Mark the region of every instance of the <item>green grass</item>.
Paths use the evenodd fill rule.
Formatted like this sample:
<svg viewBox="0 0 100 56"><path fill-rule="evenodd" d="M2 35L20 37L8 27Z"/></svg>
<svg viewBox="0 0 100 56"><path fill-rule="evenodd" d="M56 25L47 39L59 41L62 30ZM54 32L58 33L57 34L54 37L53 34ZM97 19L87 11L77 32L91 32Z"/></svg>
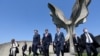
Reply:
<svg viewBox="0 0 100 56"><path fill-rule="evenodd" d="M87 56L87 54L85 53L83 53L82 56ZM97 55L100 56L100 53ZM77 54L76 56L78 56Z"/></svg>

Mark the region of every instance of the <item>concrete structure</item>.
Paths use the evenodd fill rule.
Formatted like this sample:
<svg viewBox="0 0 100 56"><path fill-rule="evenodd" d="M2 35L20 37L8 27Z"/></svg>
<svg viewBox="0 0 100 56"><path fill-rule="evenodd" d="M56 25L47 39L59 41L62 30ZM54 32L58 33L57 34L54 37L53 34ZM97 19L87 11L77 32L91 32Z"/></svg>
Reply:
<svg viewBox="0 0 100 56"><path fill-rule="evenodd" d="M10 42L6 43L0 44L0 56L8 56L9 54L9 50L11 46L11 43ZM19 53L17 56L22 56L22 49L21 49L24 44L24 41L18 41L19 47L18 47L20 52ZM53 46L51 44L49 48L50 56L56 56L56 54L54 54L53 50ZM32 45L32 41L26 41L28 45L28 47L30 46ZM69 53L65 53L64 56L69 56L70 54ZM28 48L27 48L26 54L28 54ZM39 49L38 52L39 54ZM32 52L32 54L33 54L33 53Z"/></svg>
<svg viewBox="0 0 100 56"><path fill-rule="evenodd" d="M10 42L6 43L0 44L0 56L8 56L9 54L9 50L11 46L11 43ZM22 56L22 49L21 49L24 44L24 41L18 41L19 47L18 47L20 52L19 53L17 56ZM28 50L29 46L33 45L32 44L32 41L26 41L28 46L26 53L27 54L28 54ZM53 48L51 44L49 49L50 51L48 52L53 53ZM39 54L39 49L38 52ZM51 53L51 55L52 55L52 54Z"/></svg>
<svg viewBox="0 0 100 56"><path fill-rule="evenodd" d="M9 50L11 47L11 43L9 41L8 43L0 44L0 56L8 56L9 54ZM18 41L20 53L17 55L20 56L22 55L22 49L21 49L24 44L24 41ZM28 47L33 43L31 41L27 41Z"/></svg>
<svg viewBox="0 0 100 56"><path fill-rule="evenodd" d="M68 33L66 39L70 39L70 53L71 55L69 56L75 55L75 52L73 43L72 38L72 34L76 33L75 32L75 27L76 27L80 24L84 23L86 20L86 18L88 14L88 5L89 5L91 0L76 0L74 7L73 5L72 13L70 19L66 19L66 18L61 10L59 9L55 6L50 3L48 3L48 6L51 12L50 11L50 16L51 16L53 21L56 26L57 27L64 28L67 32Z"/></svg>

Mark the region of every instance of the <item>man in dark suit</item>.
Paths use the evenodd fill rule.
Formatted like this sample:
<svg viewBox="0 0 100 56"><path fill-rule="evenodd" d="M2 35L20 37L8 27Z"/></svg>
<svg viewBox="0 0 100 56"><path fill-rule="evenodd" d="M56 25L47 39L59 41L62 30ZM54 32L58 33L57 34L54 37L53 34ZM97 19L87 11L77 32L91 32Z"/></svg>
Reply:
<svg viewBox="0 0 100 56"><path fill-rule="evenodd" d="M87 56L91 56L91 52L93 52L93 56L97 56L98 54L97 50L95 49L98 47L100 47L100 46L95 39L93 35L94 34L89 33L87 29L85 28L84 27L83 32L84 32L81 36L82 45L85 49L86 47L87 55Z"/></svg>
<svg viewBox="0 0 100 56"><path fill-rule="evenodd" d="M23 56L27 56L25 53L25 52L27 49L27 44L25 40L23 47L22 45L22 52Z"/></svg>
<svg viewBox="0 0 100 56"><path fill-rule="evenodd" d="M38 30L34 30L33 42L32 47L33 50L32 51L34 52L33 56L37 56L36 55L38 56L37 50L40 43L40 34L38 34Z"/></svg>
<svg viewBox="0 0 100 56"><path fill-rule="evenodd" d="M73 34L73 41L75 49L75 50L78 54L78 56L82 56L81 49L81 45L80 47L81 42L80 44L80 38L75 34Z"/></svg>
<svg viewBox="0 0 100 56"><path fill-rule="evenodd" d="M57 30L57 33L55 35L54 44L56 47L56 55L59 56L60 56L60 50L62 54L62 56L64 56L64 50L63 49L65 40L63 32L60 32L60 28L55 29Z"/></svg>
<svg viewBox="0 0 100 56"><path fill-rule="evenodd" d="M49 46L51 42L52 44L52 37L51 33L48 32L48 29L45 29L45 33L43 35L42 42L43 46L43 50L44 56L49 56Z"/></svg>

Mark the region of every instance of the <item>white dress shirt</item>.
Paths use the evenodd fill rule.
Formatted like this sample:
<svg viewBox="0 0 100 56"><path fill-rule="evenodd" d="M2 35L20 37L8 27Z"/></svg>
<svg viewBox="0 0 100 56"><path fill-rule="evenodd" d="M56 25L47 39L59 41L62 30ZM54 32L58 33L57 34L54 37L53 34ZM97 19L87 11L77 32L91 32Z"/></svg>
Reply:
<svg viewBox="0 0 100 56"><path fill-rule="evenodd" d="M87 33L85 34L86 38L86 43L93 43L93 41L90 35L88 34L90 33Z"/></svg>

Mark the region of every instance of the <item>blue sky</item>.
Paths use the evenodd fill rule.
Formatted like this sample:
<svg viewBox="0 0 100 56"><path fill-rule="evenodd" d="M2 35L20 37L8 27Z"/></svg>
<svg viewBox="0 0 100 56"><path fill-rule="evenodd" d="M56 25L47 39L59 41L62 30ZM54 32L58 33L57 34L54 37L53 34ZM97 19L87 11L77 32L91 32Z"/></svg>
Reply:
<svg viewBox="0 0 100 56"><path fill-rule="evenodd" d="M56 32L56 28L52 21L52 19L49 14L50 12L50 10L49 10L47 5L48 3L49 2L53 4L62 10L67 18L70 18L71 13L73 4L74 4L75 0L0 0L0 43L3 43L8 42L13 38L15 38L17 40L32 40L33 36L33 31L34 29L38 29L41 36L41 39L44 32L44 29L47 28L48 28L50 33L52 33L53 39ZM87 18L87 22L83 24L79 25L80 26L76 28L76 33L79 37L82 33L84 32L82 32L83 28L88 28L90 32L94 34L94 36L99 35L100 33L100 24L99 26L100 22L100 13L99 9L100 11L100 5L99 7L100 3L99 4L100 0L92 0L91 4L89 6L89 14ZM65 30L63 29L60 30L65 33L63 34L65 35L67 34Z"/></svg>

